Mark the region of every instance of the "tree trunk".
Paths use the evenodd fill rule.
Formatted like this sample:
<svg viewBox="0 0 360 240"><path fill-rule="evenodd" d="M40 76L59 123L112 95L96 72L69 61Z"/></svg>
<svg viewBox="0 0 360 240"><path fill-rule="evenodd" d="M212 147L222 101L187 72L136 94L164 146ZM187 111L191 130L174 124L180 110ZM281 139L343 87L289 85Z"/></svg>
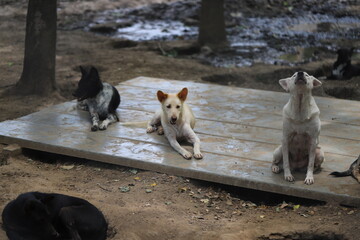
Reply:
<svg viewBox="0 0 360 240"><path fill-rule="evenodd" d="M199 29L199 34L198 41L200 45L209 45L213 47L220 47L226 45L226 36L224 14L224 0L201 0L201 7Z"/></svg>
<svg viewBox="0 0 360 240"><path fill-rule="evenodd" d="M55 73L56 40L57 20L57 0L29 0L26 23L25 52L22 75L15 87L16 92L23 94L47 95L56 90Z"/></svg>

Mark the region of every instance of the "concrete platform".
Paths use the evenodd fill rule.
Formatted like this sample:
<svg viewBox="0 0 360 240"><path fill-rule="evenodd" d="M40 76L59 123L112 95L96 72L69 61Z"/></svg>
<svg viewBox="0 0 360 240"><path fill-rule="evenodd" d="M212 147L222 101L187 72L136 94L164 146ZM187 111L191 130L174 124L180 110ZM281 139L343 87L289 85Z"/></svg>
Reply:
<svg viewBox="0 0 360 240"><path fill-rule="evenodd" d="M335 170L345 170L360 153L360 102L325 98L315 98L321 111L322 128L320 143L326 154L326 161L321 172L315 175L315 184L310 186L303 184L305 173L295 173L296 183L289 183L283 180L283 174L273 174L270 169L273 151L281 142L281 111L289 96L285 93L281 93L188 82L139 77L125 82L117 86L122 98L119 110L120 122L112 125L106 131L90 132L90 119L88 113L75 109L76 101L56 105L18 119L0 123L0 143L17 143L23 147L142 169L157 171L197 179L318 200L331 201L354 206L360 206L360 186L352 177L334 178L327 174ZM184 87L189 87L188 102L198 119L195 129L202 142L203 160L185 160L170 147L165 137L154 134L146 134L145 124L122 125L122 122L139 122L149 120L159 105L156 98L156 91L160 89L169 92L177 92Z"/></svg>

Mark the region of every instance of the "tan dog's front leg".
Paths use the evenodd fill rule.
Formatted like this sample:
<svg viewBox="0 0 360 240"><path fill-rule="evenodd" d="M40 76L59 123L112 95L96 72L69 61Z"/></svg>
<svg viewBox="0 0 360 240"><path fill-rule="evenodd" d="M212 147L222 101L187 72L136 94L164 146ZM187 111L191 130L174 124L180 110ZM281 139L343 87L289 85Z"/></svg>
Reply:
<svg viewBox="0 0 360 240"><path fill-rule="evenodd" d="M309 161L306 176L306 178L304 182L305 184L310 185L314 183L314 179L313 174L315 161L316 151L316 139L312 138L311 140L309 152Z"/></svg>
<svg viewBox="0 0 360 240"><path fill-rule="evenodd" d="M193 144L194 150L194 158L198 159L202 159L203 157L203 156L200 149L200 140L193 130L190 126L191 125L186 125L186 126L184 130L186 131L185 134L186 137L189 142Z"/></svg>
<svg viewBox="0 0 360 240"><path fill-rule="evenodd" d="M176 135L174 134L165 133L170 144L174 149L178 152L186 159L190 159L192 158L192 154L182 147L181 147L176 138Z"/></svg>

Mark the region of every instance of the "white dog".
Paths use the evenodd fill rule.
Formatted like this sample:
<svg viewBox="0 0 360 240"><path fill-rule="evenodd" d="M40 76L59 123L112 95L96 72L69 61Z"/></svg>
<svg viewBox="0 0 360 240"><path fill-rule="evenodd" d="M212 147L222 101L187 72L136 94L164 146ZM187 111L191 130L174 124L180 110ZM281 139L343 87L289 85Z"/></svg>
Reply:
<svg viewBox="0 0 360 240"><path fill-rule="evenodd" d="M309 185L314 183L314 179L313 174L314 170L318 170L324 160L324 153L318 145L318 141L321 125L319 117L320 113L319 109L316 104L311 92L313 88L319 87L323 84L314 77L309 75L305 72L297 72L291 77L279 80L280 85L291 94L290 99L283 109L283 132L282 145L277 148L274 152L274 157L272 165L272 172L279 173L283 168L285 179L291 182L295 180L291 173L291 169L303 169L307 167L306 179L304 183Z"/></svg>
<svg viewBox="0 0 360 240"><path fill-rule="evenodd" d="M193 113L189 106L185 102L188 92L188 88L183 88L179 93L175 94L168 94L163 92L159 90L157 93L157 97L161 104L161 109L157 111L152 119L148 124L147 129L147 133L153 132L157 130L159 135L165 134L171 146L178 152L186 159L192 159L192 154L188 151L182 147L180 145L177 140L184 139L193 144L194 148L194 158L199 159L204 158L200 150L200 140L194 132L193 130L195 123L195 118Z"/></svg>

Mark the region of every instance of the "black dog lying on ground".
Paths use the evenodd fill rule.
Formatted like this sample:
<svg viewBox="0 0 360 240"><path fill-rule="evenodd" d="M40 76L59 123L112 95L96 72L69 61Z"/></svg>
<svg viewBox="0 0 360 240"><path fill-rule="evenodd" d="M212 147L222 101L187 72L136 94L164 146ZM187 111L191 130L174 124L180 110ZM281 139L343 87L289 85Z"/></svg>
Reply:
<svg viewBox="0 0 360 240"><path fill-rule="evenodd" d="M360 67L355 65L351 65L351 59L354 49L355 48L350 48L352 49L340 49L337 51L338 57L336 61L333 65L332 73L331 76L327 77L327 79L332 80L346 80L350 79L355 76L359 76L360 74Z"/></svg>
<svg viewBox="0 0 360 240"><path fill-rule="evenodd" d="M340 177L351 176L357 180L360 184L360 154L359 157L351 164L349 169L345 171L341 172L338 172L336 171L329 174L332 175L336 177Z"/></svg>
<svg viewBox="0 0 360 240"><path fill-rule="evenodd" d="M107 229L107 223L102 213L94 206L85 200L78 198L60 194L51 194L36 192L29 192L20 195L14 200L7 204L3 211L2 215L3 225L7 235L10 240L71 240L102 240L106 239Z"/></svg>
<svg viewBox="0 0 360 240"><path fill-rule="evenodd" d="M94 131L101 130L105 130L108 126L110 124L114 122L119 121L119 119L116 113L116 110L120 103L120 96L116 88L111 85L107 83L103 83L100 79L97 69L92 66L88 72L82 67L80 66L82 76L78 84L78 88L76 90L72 95L78 99L78 107L83 110L89 111L91 116L92 124L91 130ZM100 125L99 123L100 119L102 121Z"/></svg>

